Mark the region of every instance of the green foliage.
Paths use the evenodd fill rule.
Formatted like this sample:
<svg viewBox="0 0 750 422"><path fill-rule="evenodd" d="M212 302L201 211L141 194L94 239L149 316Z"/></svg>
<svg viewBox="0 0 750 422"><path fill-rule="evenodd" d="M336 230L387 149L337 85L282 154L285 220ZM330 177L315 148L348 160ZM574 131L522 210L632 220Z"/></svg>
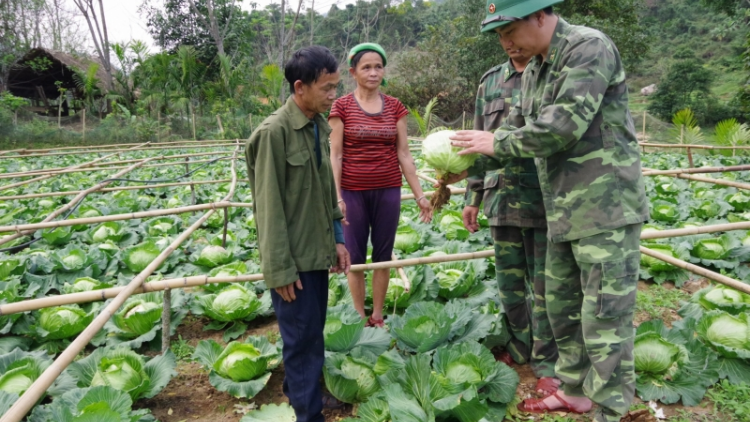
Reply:
<svg viewBox="0 0 750 422"><path fill-rule="evenodd" d="M687 108L699 112L699 119L711 123L710 116L700 113L707 110L708 102L710 95L710 87L715 78L714 74L695 60L683 60L673 63L659 82L657 91L653 96L648 108L649 111L664 120L668 120L680 110Z"/></svg>
<svg viewBox="0 0 750 422"><path fill-rule="evenodd" d="M727 417L729 421L741 421L750 418L750 385L746 383L733 384L726 380L723 380L713 388L707 392L707 396L714 404L717 410Z"/></svg>

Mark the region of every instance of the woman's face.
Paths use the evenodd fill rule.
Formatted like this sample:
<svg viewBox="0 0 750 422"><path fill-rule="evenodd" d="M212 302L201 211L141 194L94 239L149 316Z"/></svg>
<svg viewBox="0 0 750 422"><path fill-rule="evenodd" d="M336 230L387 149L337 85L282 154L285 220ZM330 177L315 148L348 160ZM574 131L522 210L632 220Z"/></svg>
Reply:
<svg viewBox="0 0 750 422"><path fill-rule="evenodd" d="M380 85L384 77L384 68L382 58L378 53L372 52L366 52L360 59L355 68L350 68L350 73L353 77L359 86L371 90L379 88Z"/></svg>

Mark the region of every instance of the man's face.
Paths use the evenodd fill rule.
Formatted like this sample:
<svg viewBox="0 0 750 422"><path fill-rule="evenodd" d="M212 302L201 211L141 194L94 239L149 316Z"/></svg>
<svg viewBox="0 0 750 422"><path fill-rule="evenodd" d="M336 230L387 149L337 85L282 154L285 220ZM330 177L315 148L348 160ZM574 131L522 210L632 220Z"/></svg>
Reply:
<svg viewBox="0 0 750 422"><path fill-rule="evenodd" d="M340 77L338 72L329 73L324 69L316 81L309 85L301 84L302 92L300 96L306 107L310 111L317 113L323 113L330 109L336 97L338 85L339 85Z"/></svg>
<svg viewBox="0 0 750 422"><path fill-rule="evenodd" d="M511 59L519 60L524 57L532 57L541 53L539 38L539 22L536 16L532 15L527 19L513 22L495 29L499 36L499 40L504 50L507 52Z"/></svg>

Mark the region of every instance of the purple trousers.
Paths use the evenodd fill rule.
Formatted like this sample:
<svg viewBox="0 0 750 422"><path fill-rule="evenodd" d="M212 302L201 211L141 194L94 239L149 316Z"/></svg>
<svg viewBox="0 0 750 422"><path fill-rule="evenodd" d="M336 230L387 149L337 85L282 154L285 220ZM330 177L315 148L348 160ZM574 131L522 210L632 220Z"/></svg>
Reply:
<svg viewBox="0 0 750 422"><path fill-rule="evenodd" d="M346 218L349 224L344 226L344 231L346 247L350 254L352 264L365 264L367 255L368 238L371 238L373 248L372 253L372 262L381 262L391 260L396 231L398 227L401 203L401 187L393 187L393 188L353 191L342 189L341 194L346 206Z"/></svg>

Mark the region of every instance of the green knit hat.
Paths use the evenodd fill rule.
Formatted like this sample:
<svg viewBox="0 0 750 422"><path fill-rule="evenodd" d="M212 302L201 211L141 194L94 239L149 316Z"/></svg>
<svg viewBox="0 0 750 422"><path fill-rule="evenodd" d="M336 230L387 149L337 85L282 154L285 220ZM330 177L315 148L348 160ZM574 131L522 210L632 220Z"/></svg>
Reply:
<svg viewBox="0 0 750 422"><path fill-rule="evenodd" d="M378 53L382 58L383 66L386 66L387 62L385 50L377 43L362 43L353 47L350 51L348 57L348 63L351 68L353 57L363 51L372 51Z"/></svg>
<svg viewBox="0 0 750 422"><path fill-rule="evenodd" d="M519 20L536 12L554 4L561 2L565 0L487 0L487 5L485 10L487 14L485 19L481 25L481 32L485 32L494 31L495 28L506 25L514 21Z"/></svg>

